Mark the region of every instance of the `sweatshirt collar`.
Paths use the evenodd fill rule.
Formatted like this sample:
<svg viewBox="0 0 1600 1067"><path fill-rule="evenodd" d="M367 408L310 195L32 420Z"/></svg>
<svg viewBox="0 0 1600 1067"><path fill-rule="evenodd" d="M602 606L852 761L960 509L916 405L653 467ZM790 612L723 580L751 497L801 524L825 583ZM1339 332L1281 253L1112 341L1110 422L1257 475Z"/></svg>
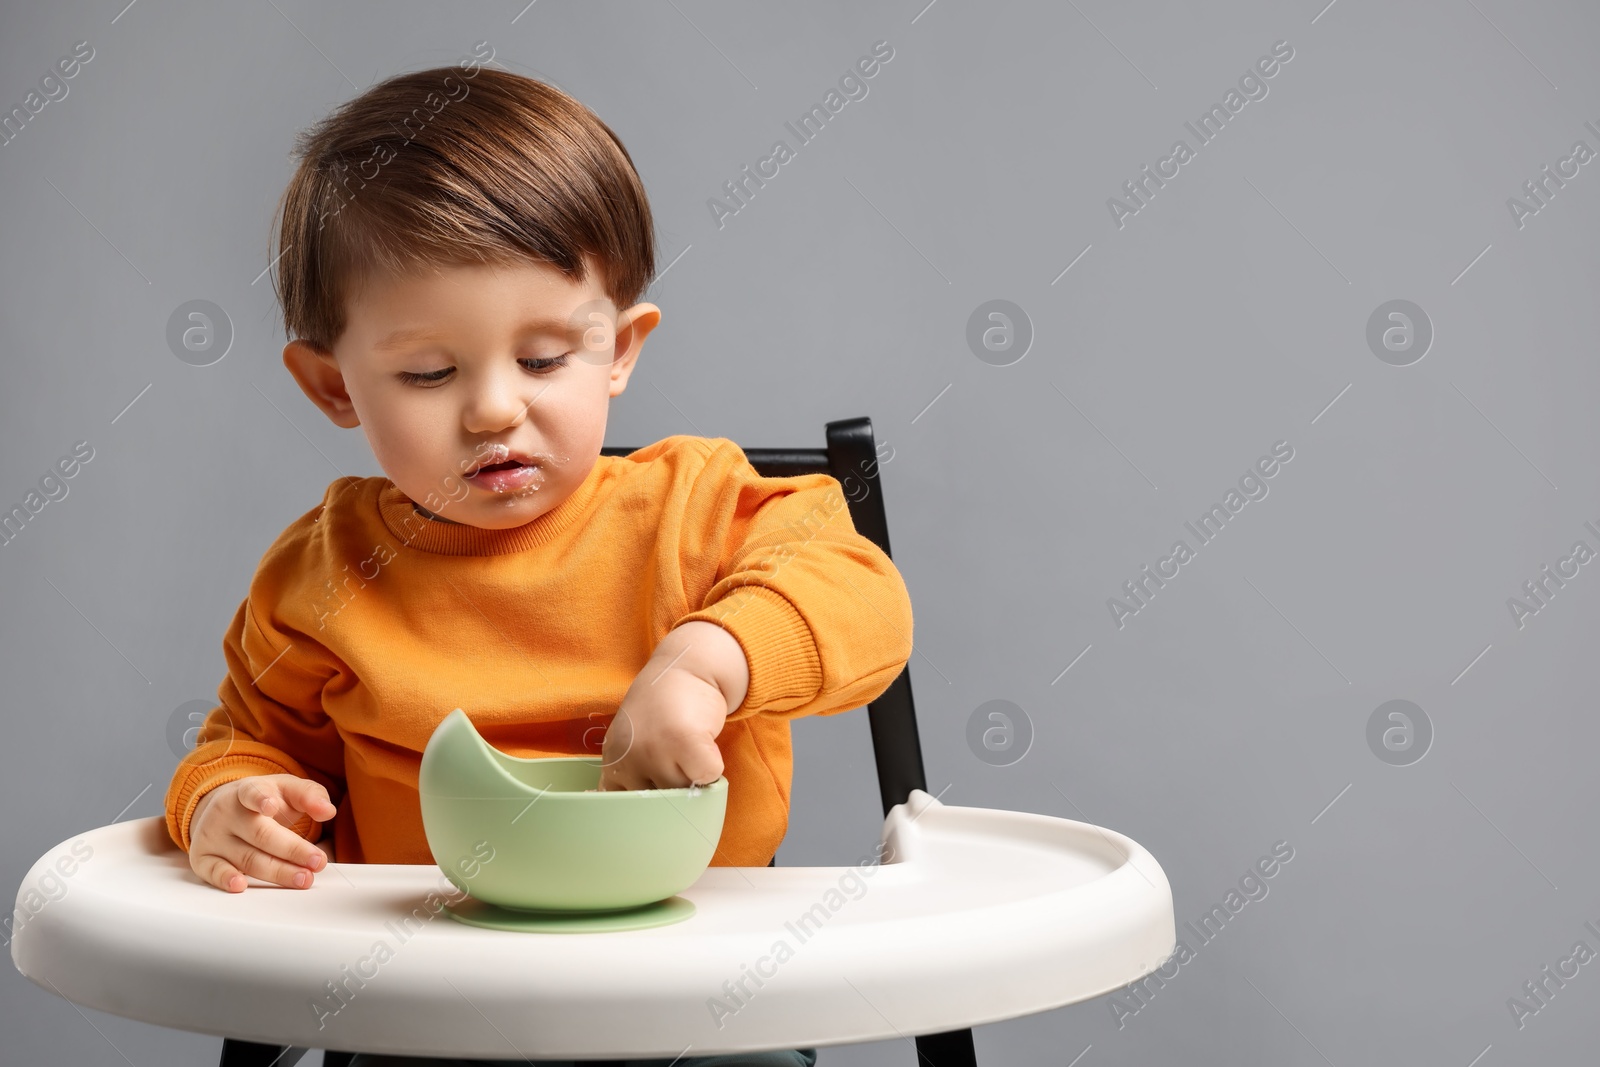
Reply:
<svg viewBox="0 0 1600 1067"><path fill-rule="evenodd" d="M594 465L582 483L570 496L548 512L521 526L497 530L428 518L391 480L383 479L378 495L378 508L384 525L405 546L439 554L491 556L520 552L546 545L587 514L607 476L611 457L597 456Z"/></svg>

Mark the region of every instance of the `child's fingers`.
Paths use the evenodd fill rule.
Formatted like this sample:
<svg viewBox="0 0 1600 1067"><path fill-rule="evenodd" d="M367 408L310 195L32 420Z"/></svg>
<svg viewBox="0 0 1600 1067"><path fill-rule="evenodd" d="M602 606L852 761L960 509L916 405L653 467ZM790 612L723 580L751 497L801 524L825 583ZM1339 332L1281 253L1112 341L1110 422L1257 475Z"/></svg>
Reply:
<svg viewBox="0 0 1600 1067"><path fill-rule="evenodd" d="M675 769L682 780L673 785L708 785L722 775L724 767L719 748L712 742L702 746L697 746L694 751L687 753L678 762Z"/></svg>
<svg viewBox="0 0 1600 1067"><path fill-rule="evenodd" d="M234 829L235 836L245 844L259 849L276 861L296 865L296 869L318 870L328 862L328 856L313 843L274 819L250 819L246 824ZM289 882L271 878L282 885L293 885L293 877ZM307 874L306 885L310 885L310 878Z"/></svg>
<svg viewBox="0 0 1600 1067"><path fill-rule="evenodd" d="M324 867L327 861L325 852L271 817L249 816L232 827L233 834L223 837L214 848L237 869L249 875L287 887L305 888L312 883L312 871Z"/></svg>
<svg viewBox="0 0 1600 1067"><path fill-rule="evenodd" d="M226 891L235 893L243 891L247 885L244 875L219 855L212 853L196 857L191 864L195 870L206 882Z"/></svg>
<svg viewBox="0 0 1600 1067"><path fill-rule="evenodd" d="M306 813L319 822L324 822L334 817L337 810L330 800L326 788L313 780L290 776L288 780L280 782L280 789L285 800L296 809Z"/></svg>
<svg viewBox="0 0 1600 1067"><path fill-rule="evenodd" d="M615 768L606 768L602 772L598 782L598 790L603 791L625 791L649 787L648 781L634 774L624 774Z"/></svg>
<svg viewBox="0 0 1600 1067"><path fill-rule="evenodd" d="M247 888L246 875L292 888L307 888L313 883L314 875L304 867L319 869L328 862L327 853L317 845L308 845L307 863L298 867L235 834L228 835L220 845L210 846L192 859L192 868L207 882L228 892L240 892ZM252 818L252 824L272 828L303 844L305 840L266 818ZM303 884L297 884L296 878L303 875Z"/></svg>
<svg viewBox="0 0 1600 1067"><path fill-rule="evenodd" d="M277 784L270 780L273 776L252 776L240 780L235 793L236 798L242 806L250 811L273 817L283 813L287 805L282 799Z"/></svg>
<svg viewBox="0 0 1600 1067"><path fill-rule="evenodd" d="M243 780L234 794L242 808L218 813L229 817L215 826L216 834L209 834L208 851L219 853L243 873L287 886L295 886L295 874L305 873L305 886L311 883L310 872L326 865L326 855L316 846L277 818L293 815L295 809L279 793L279 783L259 776Z"/></svg>
<svg viewBox="0 0 1600 1067"><path fill-rule="evenodd" d="M267 816L287 825L298 820L299 813L303 812L320 822L332 817L334 812L323 787L314 782L291 775L264 775L249 777L241 780L237 790L238 801L248 810Z"/></svg>

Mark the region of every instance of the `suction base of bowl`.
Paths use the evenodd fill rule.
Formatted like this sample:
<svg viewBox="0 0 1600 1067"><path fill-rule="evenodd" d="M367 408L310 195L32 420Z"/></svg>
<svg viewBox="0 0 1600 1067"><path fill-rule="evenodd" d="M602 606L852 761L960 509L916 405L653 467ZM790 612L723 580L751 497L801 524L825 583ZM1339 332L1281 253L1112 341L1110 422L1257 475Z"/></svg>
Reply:
<svg viewBox="0 0 1600 1067"><path fill-rule="evenodd" d="M669 925L686 920L695 914L695 904L679 895L643 906L619 911L589 912L519 911L487 903L468 896L458 901L444 904L445 911L456 921L484 928L517 932L562 933L583 933L625 931Z"/></svg>

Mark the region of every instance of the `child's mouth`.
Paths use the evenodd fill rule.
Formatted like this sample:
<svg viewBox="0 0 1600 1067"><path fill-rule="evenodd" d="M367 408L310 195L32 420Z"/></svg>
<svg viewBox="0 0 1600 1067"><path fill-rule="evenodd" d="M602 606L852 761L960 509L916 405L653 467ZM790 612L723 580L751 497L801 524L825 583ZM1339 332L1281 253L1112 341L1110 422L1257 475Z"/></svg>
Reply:
<svg viewBox="0 0 1600 1067"><path fill-rule="evenodd" d="M525 464L512 460L484 466L466 479L471 484L492 493L509 493L534 485L543 479L542 468L535 464Z"/></svg>

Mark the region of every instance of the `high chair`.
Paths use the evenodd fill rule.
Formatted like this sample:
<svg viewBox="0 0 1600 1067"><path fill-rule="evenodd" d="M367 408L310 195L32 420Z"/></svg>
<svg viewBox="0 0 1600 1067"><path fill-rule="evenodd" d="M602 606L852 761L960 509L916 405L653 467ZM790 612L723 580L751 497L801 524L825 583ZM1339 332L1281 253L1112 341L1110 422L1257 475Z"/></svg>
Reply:
<svg viewBox="0 0 1600 1067"><path fill-rule="evenodd" d="M829 1045L912 1037L920 1067L976 1067L971 1027L1083 1001L1139 980L1165 962L1175 946L1172 895L1163 870L1138 842L1093 824L1029 813L945 805L927 791L908 667L867 710L885 823L882 862L840 867L711 868L685 893L696 914L670 927L600 934L526 934L477 929L444 917L400 940L397 925L443 877L437 866L329 863L311 892L324 894L320 909L300 891L223 893L198 881L157 817L98 828L55 847L36 863L20 887L12 960L29 980L76 1003L160 1025L223 1036L221 1067L292 1067L309 1048L323 1048L328 1067L346 1067L356 1051L495 1059L571 1059L604 1067L629 1059L805 1047ZM890 553L872 422L862 417L826 423L825 449L746 448L751 465L765 477L827 472L840 482L856 530ZM335 985L349 995L336 1012L310 1006ZM57 899L36 892L44 882L68 886ZM712 1021L714 999L734 1008ZM635 449L609 446L602 454L622 457ZM401 941L383 960L378 942Z"/></svg>

